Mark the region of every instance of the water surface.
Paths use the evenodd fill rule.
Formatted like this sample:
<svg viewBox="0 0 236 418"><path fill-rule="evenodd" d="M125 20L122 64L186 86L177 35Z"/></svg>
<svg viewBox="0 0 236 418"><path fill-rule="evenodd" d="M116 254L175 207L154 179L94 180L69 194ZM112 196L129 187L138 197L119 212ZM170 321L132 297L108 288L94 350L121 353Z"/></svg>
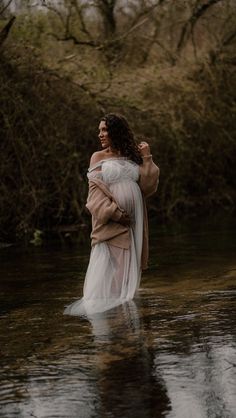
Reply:
<svg viewBox="0 0 236 418"><path fill-rule="evenodd" d="M232 418L236 417L236 255L235 224L222 224L216 225L194 225L175 228L152 227L150 268L143 276L141 287L135 300L110 311L90 321L75 317L63 316L63 307L81 294L89 253L89 244L82 246L59 246L51 245L23 248L12 247L1 249L0 319L1 363L0 388L0 417L7 418L17 417L104 418Z"/></svg>

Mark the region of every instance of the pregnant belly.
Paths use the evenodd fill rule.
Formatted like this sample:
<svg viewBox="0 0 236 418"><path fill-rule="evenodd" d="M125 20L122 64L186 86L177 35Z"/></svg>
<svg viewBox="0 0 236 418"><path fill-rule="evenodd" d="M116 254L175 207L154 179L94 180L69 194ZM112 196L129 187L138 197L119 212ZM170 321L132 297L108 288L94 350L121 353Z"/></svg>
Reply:
<svg viewBox="0 0 236 418"><path fill-rule="evenodd" d="M121 208L125 210L128 214L132 216L134 214L135 206L137 202L141 197L141 193L138 184L135 182L129 181L125 181L123 182L115 183L111 185L110 184L110 189L113 195L120 207Z"/></svg>

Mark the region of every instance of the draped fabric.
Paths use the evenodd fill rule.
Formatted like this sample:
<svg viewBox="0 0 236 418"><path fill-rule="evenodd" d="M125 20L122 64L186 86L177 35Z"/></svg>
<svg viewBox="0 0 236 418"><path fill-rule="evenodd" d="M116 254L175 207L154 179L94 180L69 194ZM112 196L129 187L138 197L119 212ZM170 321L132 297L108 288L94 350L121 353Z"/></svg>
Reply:
<svg viewBox="0 0 236 418"><path fill-rule="evenodd" d="M82 299L76 301L67 307L64 313L71 315L84 315L88 316L105 311L132 299L139 286L141 274L141 258L143 235L143 198L138 184L139 176L139 166L135 163L124 158L114 158L101 161L88 172L88 179L96 177L101 179L109 188L119 206L127 212L131 218L130 235L130 245L128 249L112 245L106 241L100 242L94 245L91 251L89 263L85 279L83 295Z"/></svg>

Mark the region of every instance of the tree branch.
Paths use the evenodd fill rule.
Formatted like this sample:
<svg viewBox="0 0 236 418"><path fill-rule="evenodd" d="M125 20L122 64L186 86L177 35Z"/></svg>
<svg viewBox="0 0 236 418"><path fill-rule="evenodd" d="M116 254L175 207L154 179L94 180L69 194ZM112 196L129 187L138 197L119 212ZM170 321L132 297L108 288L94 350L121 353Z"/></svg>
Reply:
<svg viewBox="0 0 236 418"><path fill-rule="evenodd" d="M8 36L8 35L16 17L14 15L1 31L0 34L0 48L5 41Z"/></svg>
<svg viewBox="0 0 236 418"><path fill-rule="evenodd" d="M7 4L2 7L4 8L0 9L0 15L2 15L9 6L11 4L12 0L9 0Z"/></svg>
<svg viewBox="0 0 236 418"><path fill-rule="evenodd" d="M93 39L88 29L87 29L85 21L84 22L83 9L85 7L79 7L77 2L76 0L72 0L72 3L76 11L80 21L81 25L81 29L83 33L87 36L90 41L93 41Z"/></svg>
<svg viewBox="0 0 236 418"><path fill-rule="evenodd" d="M208 0L208 2L204 4L201 5L197 4L194 9L192 14L188 20L183 27L180 36L176 49L177 53L180 53L192 33L197 22L207 11L209 8L218 3L222 1L223 0Z"/></svg>
<svg viewBox="0 0 236 418"><path fill-rule="evenodd" d="M65 36L61 37L57 35L54 33L48 33L58 41L71 41L75 44L73 45L79 45L92 47L97 49L101 49L102 45L103 44L93 41L94 40L88 41L84 41L80 40L75 36L72 34L66 34Z"/></svg>

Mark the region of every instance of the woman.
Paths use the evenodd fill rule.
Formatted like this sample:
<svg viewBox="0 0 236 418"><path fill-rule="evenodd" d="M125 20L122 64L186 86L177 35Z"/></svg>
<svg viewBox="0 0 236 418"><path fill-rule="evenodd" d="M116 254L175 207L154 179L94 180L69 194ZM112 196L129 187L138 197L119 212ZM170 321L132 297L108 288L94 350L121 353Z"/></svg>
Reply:
<svg viewBox="0 0 236 418"><path fill-rule="evenodd" d="M146 207L144 198L154 193L157 188L159 176L159 168L153 163L149 146L145 141L136 146L135 139L127 121L123 116L111 113L102 118L99 125L99 134L102 150L94 153L91 158L88 172L89 186L89 192L86 206L92 215L92 228L91 239L92 248L84 285L84 293L83 298L73 303L65 309L65 314L76 315L91 315L105 311L132 299L139 286L141 274L141 270L147 267L148 247L148 236Z"/></svg>

